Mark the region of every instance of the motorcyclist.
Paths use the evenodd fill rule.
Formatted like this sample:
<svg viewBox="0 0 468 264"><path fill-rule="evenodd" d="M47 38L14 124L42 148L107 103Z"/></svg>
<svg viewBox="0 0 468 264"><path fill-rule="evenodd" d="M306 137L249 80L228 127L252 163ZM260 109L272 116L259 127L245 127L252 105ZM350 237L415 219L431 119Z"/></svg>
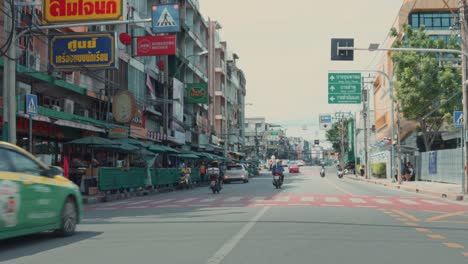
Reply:
<svg viewBox="0 0 468 264"><path fill-rule="evenodd" d="M277 160L275 165L272 168L272 175L275 176L273 175L278 174L280 175L280 179L282 183L284 180L284 169L281 164L281 161L279 160Z"/></svg>

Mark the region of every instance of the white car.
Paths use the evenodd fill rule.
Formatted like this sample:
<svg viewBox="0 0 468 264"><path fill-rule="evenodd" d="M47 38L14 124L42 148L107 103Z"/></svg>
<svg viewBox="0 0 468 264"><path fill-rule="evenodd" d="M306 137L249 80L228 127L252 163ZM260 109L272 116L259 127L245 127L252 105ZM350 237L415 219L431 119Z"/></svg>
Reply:
<svg viewBox="0 0 468 264"><path fill-rule="evenodd" d="M305 162L301 160L298 160L297 163L299 167L301 167L305 165Z"/></svg>
<svg viewBox="0 0 468 264"><path fill-rule="evenodd" d="M224 182L227 183L234 181L242 181L245 183L249 182L248 172L244 164L236 164L234 165L228 165L225 174L224 178Z"/></svg>

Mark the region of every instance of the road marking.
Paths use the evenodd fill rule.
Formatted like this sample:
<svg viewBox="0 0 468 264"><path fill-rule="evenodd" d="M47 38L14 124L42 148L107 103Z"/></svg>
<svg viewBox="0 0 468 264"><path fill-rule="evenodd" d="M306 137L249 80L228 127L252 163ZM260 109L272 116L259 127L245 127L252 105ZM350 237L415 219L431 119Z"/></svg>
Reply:
<svg viewBox="0 0 468 264"><path fill-rule="evenodd" d="M301 201L304 202L312 202L316 199L313 197L301 197Z"/></svg>
<svg viewBox="0 0 468 264"><path fill-rule="evenodd" d="M243 226L239 232L226 242L224 244L212 257L208 259L207 264L220 264L223 260L236 246L245 236L256 223L271 207L263 207L248 223Z"/></svg>
<svg viewBox="0 0 468 264"><path fill-rule="evenodd" d="M243 198L241 197L232 197L224 199L224 202L236 202L241 200Z"/></svg>
<svg viewBox="0 0 468 264"><path fill-rule="evenodd" d="M402 217L400 215L394 214L388 214L392 217L397 218Z"/></svg>
<svg viewBox="0 0 468 264"><path fill-rule="evenodd" d="M157 208L167 208L180 207L180 205L172 204L166 204L162 205L154 206Z"/></svg>
<svg viewBox="0 0 468 264"><path fill-rule="evenodd" d="M457 243L444 242L446 243L442 243L446 246L450 248L455 248L464 249L464 246Z"/></svg>
<svg viewBox="0 0 468 264"><path fill-rule="evenodd" d="M277 196L279 197L274 197L273 201L284 202L288 202L290 199L290 197L288 196Z"/></svg>
<svg viewBox="0 0 468 264"><path fill-rule="evenodd" d="M204 203L207 202L213 202L217 200L219 198L216 197L214 198L208 198L200 200L200 202Z"/></svg>
<svg viewBox="0 0 468 264"><path fill-rule="evenodd" d="M410 214L400 210L399 210L396 209L392 211L398 214L415 222L419 222L421 220L416 217Z"/></svg>
<svg viewBox="0 0 468 264"><path fill-rule="evenodd" d="M193 201L199 198L188 198L181 200L175 202L180 203L185 203Z"/></svg>
<svg viewBox="0 0 468 264"><path fill-rule="evenodd" d="M407 222L409 220L405 218L396 218L396 220L403 222Z"/></svg>
<svg viewBox="0 0 468 264"><path fill-rule="evenodd" d="M442 236L443 235L431 234L427 234L428 237L434 239L446 239L446 237Z"/></svg>
<svg viewBox="0 0 468 264"><path fill-rule="evenodd" d="M420 204L416 202L411 200L405 199L399 199L400 202L408 205L417 205Z"/></svg>
<svg viewBox="0 0 468 264"><path fill-rule="evenodd" d="M376 208L376 206L370 205L357 205L354 207L361 208Z"/></svg>
<svg viewBox="0 0 468 264"><path fill-rule="evenodd" d="M128 206L125 208L130 209L146 209L149 207L145 206Z"/></svg>
<svg viewBox="0 0 468 264"><path fill-rule="evenodd" d="M424 233L430 232L430 230L426 228L417 228L415 229L419 232L426 232Z"/></svg>
<svg viewBox="0 0 468 264"><path fill-rule="evenodd" d="M431 217L425 220L428 222L435 221L435 220L439 220L453 216L465 215L464 214L465 212L464 211L460 212L456 212L448 213L432 217Z"/></svg>
<svg viewBox="0 0 468 264"><path fill-rule="evenodd" d="M256 196L258 197L255 197L249 200L252 201L265 201L265 197L261 196Z"/></svg>
<svg viewBox="0 0 468 264"><path fill-rule="evenodd" d="M175 199L164 199L162 200L158 200L151 203L151 204L155 204L166 203L171 201Z"/></svg>
<svg viewBox="0 0 468 264"><path fill-rule="evenodd" d="M325 201L328 203L329 202L333 203L337 203L341 201L336 197L325 197Z"/></svg>
<svg viewBox="0 0 468 264"><path fill-rule="evenodd" d="M418 226L418 224L411 222L405 222L406 225L416 227L414 226Z"/></svg>
<svg viewBox="0 0 468 264"><path fill-rule="evenodd" d="M137 205L147 203L151 201L152 200L142 200L144 201L133 202L126 204L129 206Z"/></svg>
<svg viewBox="0 0 468 264"><path fill-rule="evenodd" d="M336 184L327 179L324 181L331 185L338 190L344 193L349 195L353 195L354 194L340 187Z"/></svg>
<svg viewBox="0 0 468 264"><path fill-rule="evenodd" d="M354 203L366 203L363 199L359 198L350 198L351 202Z"/></svg>
<svg viewBox="0 0 468 264"><path fill-rule="evenodd" d="M116 208L104 207L99 207L101 208L97 208L94 210L116 210Z"/></svg>
<svg viewBox="0 0 468 264"><path fill-rule="evenodd" d="M438 202L440 201L428 200L421 200L421 201L432 204L433 205L447 205L446 203Z"/></svg>
<svg viewBox="0 0 468 264"><path fill-rule="evenodd" d="M392 204L391 202L385 199L375 199L374 201L380 204L384 204L389 205L387 204Z"/></svg>
<svg viewBox="0 0 468 264"><path fill-rule="evenodd" d="M346 205L340 204L320 204L320 206L325 207L343 207Z"/></svg>

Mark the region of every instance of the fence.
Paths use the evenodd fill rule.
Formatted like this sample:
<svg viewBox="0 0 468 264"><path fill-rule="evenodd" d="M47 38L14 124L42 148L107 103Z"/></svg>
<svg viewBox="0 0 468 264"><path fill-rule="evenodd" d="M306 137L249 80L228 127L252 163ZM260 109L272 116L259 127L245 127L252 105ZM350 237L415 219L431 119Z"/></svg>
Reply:
<svg viewBox="0 0 468 264"><path fill-rule="evenodd" d="M421 172L415 172L420 176L420 180L427 181L441 182L448 183L461 184L463 175L463 170L462 151L459 147L458 149L454 149L435 151L421 153L421 159L419 168Z"/></svg>

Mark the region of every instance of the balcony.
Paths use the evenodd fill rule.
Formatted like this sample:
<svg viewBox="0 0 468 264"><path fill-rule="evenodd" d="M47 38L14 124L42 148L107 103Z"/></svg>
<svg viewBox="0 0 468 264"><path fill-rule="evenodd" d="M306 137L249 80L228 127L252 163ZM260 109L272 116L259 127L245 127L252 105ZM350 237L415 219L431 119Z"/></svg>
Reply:
<svg viewBox="0 0 468 264"><path fill-rule="evenodd" d="M225 98L225 95L223 91L215 91L215 96L217 96Z"/></svg>

